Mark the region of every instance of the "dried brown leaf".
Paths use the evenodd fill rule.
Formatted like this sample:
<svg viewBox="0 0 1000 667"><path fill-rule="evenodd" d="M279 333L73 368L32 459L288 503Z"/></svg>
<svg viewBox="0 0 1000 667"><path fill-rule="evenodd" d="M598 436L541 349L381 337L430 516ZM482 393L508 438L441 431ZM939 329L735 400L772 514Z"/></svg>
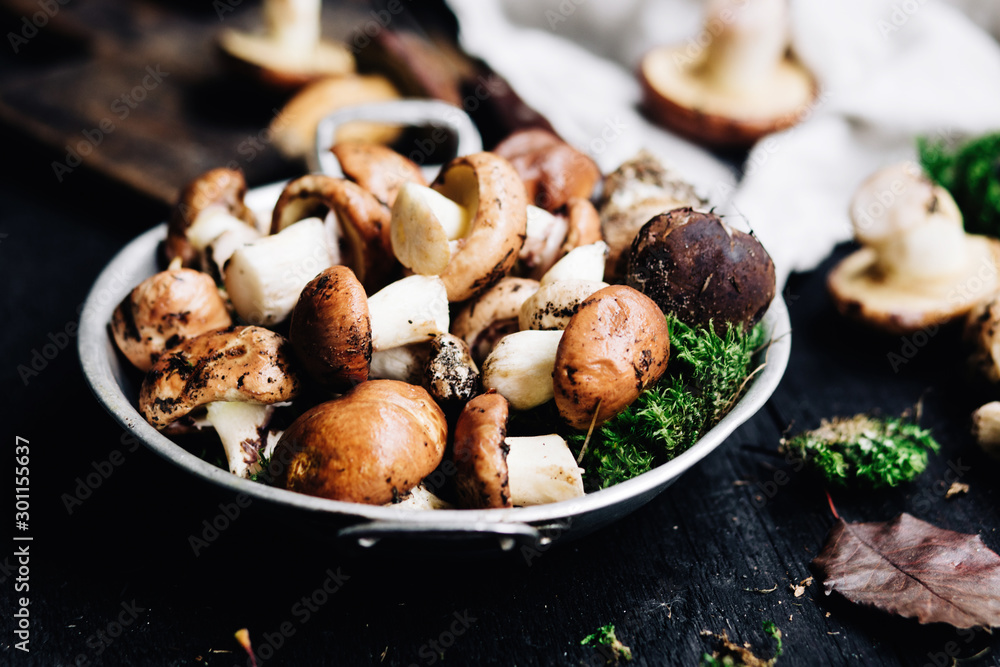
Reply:
<svg viewBox="0 0 1000 667"><path fill-rule="evenodd" d="M833 526L823 550L813 563L823 576L826 594L837 591L852 602L869 605L900 616L917 618L920 623L942 622L960 628L1000 626L1000 556L986 547L978 536L941 529L905 513L888 522L847 524L841 519Z"/></svg>

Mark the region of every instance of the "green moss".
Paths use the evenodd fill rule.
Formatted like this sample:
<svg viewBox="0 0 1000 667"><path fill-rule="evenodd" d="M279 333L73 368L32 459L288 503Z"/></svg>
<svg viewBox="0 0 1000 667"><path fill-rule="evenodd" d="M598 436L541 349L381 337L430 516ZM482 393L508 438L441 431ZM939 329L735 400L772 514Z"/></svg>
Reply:
<svg viewBox="0 0 1000 667"><path fill-rule="evenodd" d="M782 443L783 449L804 461L827 481L838 486L861 486L871 488L893 487L913 479L925 470L930 452L939 452L939 446L929 431L904 418L876 419L863 414L848 418L836 418L830 421L824 420L819 428L802 433Z"/></svg>
<svg viewBox="0 0 1000 667"><path fill-rule="evenodd" d="M929 176L951 193L962 212L966 228L970 233L985 234L1000 238L1000 133L992 133L969 141L955 149L950 148L945 141L931 141L925 138L918 139L918 148L921 164Z"/></svg>
<svg viewBox="0 0 1000 667"><path fill-rule="evenodd" d="M630 661L632 657L631 649L623 644L615 635L615 628L613 624L609 624L599 628L596 632L586 637L581 641L581 645L606 646L610 649L612 655L615 661L619 659L626 661Z"/></svg>
<svg viewBox="0 0 1000 667"><path fill-rule="evenodd" d="M602 489L639 475L687 450L706 432L722 419L739 397L749 376L755 367L753 360L754 352L762 347L766 337L760 324L748 333L729 326L724 336L717 334L711 325L707 328L693 328L668 315L671 345L671 357L668 374L645 392L627 409L595 430L587 446L582 463L591 484ZM583 447L586 433L574 433L569 436L570 445L578 451Z"/></svg>

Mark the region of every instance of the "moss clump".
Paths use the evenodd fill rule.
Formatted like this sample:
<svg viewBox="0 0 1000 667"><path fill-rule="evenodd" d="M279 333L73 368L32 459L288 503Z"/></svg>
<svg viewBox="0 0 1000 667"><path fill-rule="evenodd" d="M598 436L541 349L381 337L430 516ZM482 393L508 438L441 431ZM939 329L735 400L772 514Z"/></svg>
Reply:
<svg viewBox="0 0 1000 667"><path fill-rule="evenodd" d="M992 133L969 141L955 149L950 148L945 141L931 141L922 137L918 142L918 149L922 166L928 175L951 193L962 212L967 232L1000 237L1000 133Z"/></svg>

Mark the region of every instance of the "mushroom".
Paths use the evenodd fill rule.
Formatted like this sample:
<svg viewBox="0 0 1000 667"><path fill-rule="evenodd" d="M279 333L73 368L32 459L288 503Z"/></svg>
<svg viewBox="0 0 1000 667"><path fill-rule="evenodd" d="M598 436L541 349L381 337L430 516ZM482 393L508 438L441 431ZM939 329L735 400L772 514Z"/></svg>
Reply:
<svg viewBox="0 0 1000 667"><path fill-rule="evenodd" d="M292 312L289 333L291 345L304 370L324 387L336 391L351 387L368 379L372 348L371 324L367 299L364 289L351 270L345 266L337 265L325 270L307 284L302 291Z"/></svg>
<svg viewBox="0 0 1000 667"><path fill-rule="evenodd" d="M377 290L389 282L396 268L389 236L389 211L370 192L352 182L319 174L312 174L293 180L287 184L275 205L272 216L271 233L276 234L304 219L318 217L335 224L339 261L351 268L361 283L370 291Z"/></svg>
<svg viewBox="0 0 1000 667"><path fill-rule="evenodd" d="M276 146L287 158L300 158L312 155L316 148L316 132L320 121L334 112L346 107L369 103L388 102L401 99L401 95L388 79L378 75L354 75L316 81L298 92L273 119L269 128ZM389 144L401 134L398 126L371 121L351 121L338 126L335 137L335 144L346 142L357 142L373 144Z"/></svg>
<svg viewBox="0 0 1000 667"><path fill-rule="evenodd" d="M418 385L422 384L426 368L431 354L430 343L425 341L374 351L372 355L369 373L369 379L392 379Z"/></svg>
<svg viewBox="0 0 1000 667"><path fill-rule="evenodd" d="M552 374L554 369L557 351L564 331L558 330L546 331L526 330L505 336L496 345L483 364L482 381L484 389L494 389L506 399L515 410L527 410L540 406L553 398Z"/></svg>
<svg viewBox="0 0 1000 667"><path fill-rule="evenodd" d="M553 373L554 402L560 415L573 429L586 429L593 424L601 424L626 408L649 386L655 383L666 370L669 354L669 330L663 313L651 299L628 286L616 285L602 289L583 302L563 332L556 354Z"/></svg>
<svg viewBox="0 0 1000 667"><path fill-rule="evenodd" d="M488 393L472 399L462 411L455 426L454 449L456 490L462 507L476 509L539 505L584 496L581 470L566 442L556 434L531 437L507 437L508 403L499 393Z"/></svg>
<svg viewBox="0 0 1000 667"><path fill-rule="evenodd" d="M961 214L950 194L923 175L915 163L901 163L876 172L860 186L851 205L851 216L856 238L864 247L842 260L828 275L828 287L839 312L890 334L905 334L960 318L993 295L1000 285L997 278L1000 242L983 236L969 235L964 232Z"/></svg>
<svg viewBox="0 0 1000 667"><path fill-rule="evenodd" d="M384 504L407 494L440 464L445 450L447 428L443 412L423 388L391 380L373 380L360 384L341 397L315 406L296 419L284 432L275 449L275 457L288 463L278 475L277 484L290 490L336 500L372 504Z"/></svg>
<svg viewBox="0 0 1000 667"><path fill-rule="evenodd" d="M995 383L1000 382L1000 296L995 294L987 301L981 303L969 312L966 321L964 334L966 341L970 343L972 347L969 363L973 370L990 382Z"/></svg>
<svg viewBox="0 0 1000 667"><path fill-rule="evenodd" d="M522 305L519 316L519 325L522 330L549 330L564 329L580 305L587 297L609 285L601 281L573 279L563 279L553 282L543 283L538 291Z"/></svg>
<svg viewBox="0 0 1000 667"><path fill-rule="evenodd" d="M644 224L657 215L678 208L689 206L697 208L703 206L705 202L697 196L692 186L663 164L648 151L642 150L632 159L624 163L605 179L603 194L598 206L604 239L609 247L605 273L610 278L623 277L627 270L628 255L634 238Z"/></svg>
<svg viewBox="0 0 1000 667"><path fill-rule="evenodd" d="M279 233L262 237L235 250L226 264L224 272L224 283L230 299L238 315L247 323L271 326L284 321L290 314L303 288L320 272L333 264L324 223L319 218L310 218L284 229Z"/></svg>
<svg viewBox="0 0 1000 667"><path fill-rule="evenodd" d="M265 0L263 7L266 30L262 33L250 33L229 29L223 30L218 37L219 48L232 64L255 80L267 86L282 90L294 89L321 77L345 75L354 71L354 59L350 51L342 44L321 40L321 0Z"/></svg>
<svg viewBox="0 0 1000 667"><path fill-rule="evenodd" d="M608 254L608 245L599 240L590 244L578 246L569 252L557 262L541 277L540 284L544 286L561 280L570 279L597 281L603 280L606 266L605 261Z"/></svg>
<svg viewBox="0 0 1000 667"><path fill-rule="evenodd" d="M789 127L798 122L817 95L817 86L810 72L789 53L789 18L786 0L714 0L708 4L704 35L711 38L703 48L691 41L688 45L655 48L644 56L638 69L646 111L656 121L696 142L713 147L747 148L763 136Z"/></svg>
<svg viewBox="0 0 1000 667"><path fill-rule="evenodd" d="M404 510L431 510L454 509L453 505L434 494L422 483L411 489L409 493L395 501L390 502L385 505L388 507Z"/></svg>
<svg viewBox="0 0 1000 667"><path fill-rule="evenodd" d="M337 159L345 177L370 192L382 203L391 209L401 186L405 183L410 182L420 185L427 185L420 169L414 162L387 147L375 143L339 142L330 149Z"/></svg>
<svg viewBox="0 0 1000 667"><path fill-rule="evenodd" d="M529 203L553 213L565 206L572 198L589 199L601 175L598 165L589 157L563 141L553 133L543 129L532 128L515 131L494 148L495 153L509 161L519 175L525 186Z"/></svg>
<svg viewBox="0 0 1000 667"><path fill-rule="evenodd" d="M448 333L442 333L434 336L431 342L431 351L423 376L423 385L440 404L464 404L479 392L479 370L472 358L468 346L461 338Z"/></svg>
<svg viewBox="0 0 1000 667"><path fill-rule="evenodd" d="M343 266L333 266L323 271L304 287L293 310L289 334L293 348L308 373L326 388L337 391L367 380L374 352L380 352L424 342L447 332L449 323L448 304L443 283L437 277L411 276L395 282L368 298L350 268ZM411 379L394 375L391 379Z"/></svg>
<svg viewBox="0 0 1000 667"><path fill-rule="evenodd" d="M978 408L972 415L972 433L977 443L984 452L995 459L1000 459L1000 402L992 401Z"/></svg>
<svg viewBox="0 0 1000 667"><path fill-rule="evenodd" d="M404 184L392 210L392 246L400 263L418 273L440 275L446 286L449 300L453 302L465 301L488 288L507 274L516 261L526 233L527 209L525 190L516 172L506 160L491 153L478 153L454 159L444 168L431 188L460 207L460 211L432 197L412 184ZM419 200L408 196L411 191L422 195Z"/></svg>
<svg viewBox="0 0 1000 667"><path fill-rule="evenodd" d="M208 331L231 326L232 322L224 301L211 277L204 273L190 269L170 268L143 281L121 302L112 315L111 329L117 346L133 365L144 372L150 370L162 353L188 339Z"/></svg>
<svg viewBox="0 0 1000 667"><path fill-rule="evenodd" d="M543 209L529 205L525 241L519 254L519 273L528 277L537 278L543 275L555 264L576 248L593 244L602 240L600 217L589 200L578 198L571 198L567 204L554 215Z"/></svg>
<svg viewBox="0 0 1000 667"><path fill-rule="evenodd" d="M241 327L237 326L208 332L186 340L162 355L146 376L139 393L139 411L151 425L161 430L188 416L197 408L206 406L206 420L214 426L224 447L231 472L243 477L259 472L262 453L269 444L267 426L274 404L289 401L299 393L299 382L291 368L288 341L274 332L255 326Z"/></svg>
<svg viewBox="0 0 1000 667"><path fill-rule="evenodd" d="M245 204L246 184L242 171L238 169L216 168L202 174L184 187L170 217L165 245L165 253L168 259L180 258L184 267L210 269L204 253L214 241L227 232L232 232L248 240L258 236L255 216Z"/></svg>
<svg viewBox="0 0 1000 667"><path fill-rule="evenodd" d="M632 244L628 265L627 284L651 298L664 313L672 313L688 325L707 327L711 321L717 328L729 324L748 330L764 316L775 294L775 272L772 260L755 237L732 228L714 214L697 212L690 208L680 208L654 217L642 228Z"/></svg>
<svg viewBox="0 0 1000 667"><path fill-rule="evenodd" d="M539 289L538 281L523 278L505 277L475 298L466 303L453 319L451 329L452 333L463 339L470 349L473 359L478 363L482 363L492 350L497 341L509 334L519 330L519 315L522 304Z"/></svg>

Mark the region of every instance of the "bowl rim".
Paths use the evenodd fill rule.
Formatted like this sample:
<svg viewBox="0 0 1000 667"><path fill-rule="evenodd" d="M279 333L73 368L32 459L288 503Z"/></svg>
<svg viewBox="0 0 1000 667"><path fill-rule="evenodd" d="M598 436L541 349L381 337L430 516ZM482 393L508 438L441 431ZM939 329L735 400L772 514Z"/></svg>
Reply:
<svg viewBox="0 0 1000 667"><path fill-rule="evenodd" d="M140 268L156 257L157 248L166 235L166 223L161 223L133 239L106 265L91 288L82 310L77 345L84 375L96 398L121 426L159 456L211 484L237 494L309 512L359 520L479 532L507 524L542 524L562 521L659 493L686 471L721 445L735 429L759 411L775 391L787 367L791 346L791 328L787 307L778 293L762 321L771 339L764 368L755 376L742 397L727 415L686 451L671 460L636 477L577 498L539 506L500 509L412 511L319 498L240 478L184 449L145 422L114 376L113 360L118 364L108 328L113 310L145 276ZM283 184L278 183L251 191L257 202L256 210L264 210L266 202L277 196Z"/></svg>

